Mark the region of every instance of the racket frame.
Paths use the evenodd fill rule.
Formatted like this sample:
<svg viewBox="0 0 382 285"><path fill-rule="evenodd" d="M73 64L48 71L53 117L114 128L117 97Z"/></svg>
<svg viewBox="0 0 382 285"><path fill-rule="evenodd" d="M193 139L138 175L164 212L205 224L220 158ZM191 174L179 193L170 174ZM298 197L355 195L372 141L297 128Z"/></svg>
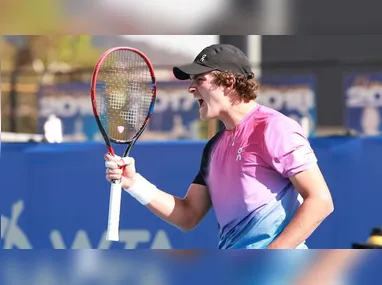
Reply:
<svg viewBox="0 0 382 285"><path fill-rule="evenodd" d="M144 53L137 49L129 47L115 47L108 50L101 56L96 65L94 69L91 81L91 95L92 107L96 122L106 144L110 154L115 155L114 150L111 145L111 143L120 144L126 144L128 145L122 157L126 157L135 143L141 135L147 126L151 118L154 108L156 101L156 79L154 69L152 64L148 58ZM109 137L104 128L101 122L97 108L96 102L96 98L97 80L98 74L104 60L112 53L120 50L124 50L136 53L144 60L150 72L152 83L152 102L151 100L149 111L141 128L132 139L128 141L120 140L116 140Z"/></svg>
<svg viewBox="0 0 382 285"><path fill-rule="evenodd" d="M120 47L115 47L108 50L102 55L95 66L91 80L91 99L93 112L98 128L102 135L108 150L111 155L115 156L115 153L111 143L127 145L125 149L122 157L128 156L132 148L147 126L151 118L156 101L156 79L154 69L150 61L146 55L139 50L134 48L119 46ZM123 50L133 52L140 56L145 62L150 73L152 84L151 86L152 100L150 104L149 110L144 122L140 129L132 139L126 141L113 139L107 133L101 122L97 108L96 100L97 78L101 67L105 59L114 52ZM109 204L109 219L106 240L117 241L119 240L118 232L119 228L119 214L120 208L121 188L117 189L116 184L120 185L120 181L113 180L111 183L111 188ZM112 212L111 207L117 208L118 212L118 220L116 221L111 219ZM111 222L116 224L111 225Z"/></svg>

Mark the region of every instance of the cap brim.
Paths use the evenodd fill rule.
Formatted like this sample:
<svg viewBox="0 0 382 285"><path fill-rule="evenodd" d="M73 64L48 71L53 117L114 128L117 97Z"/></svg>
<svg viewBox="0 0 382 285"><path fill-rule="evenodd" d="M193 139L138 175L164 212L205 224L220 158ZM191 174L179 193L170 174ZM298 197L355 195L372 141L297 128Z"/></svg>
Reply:
<svg viewBox="0 0 382 285"><path fill-rule="evenodd" d="M190 75L196 75L212 71L214 69L210 67L208 67L194 63L189 64L176 67L173 68L173 73L175 77L179 80L186 80L190 79Z"/></svg>

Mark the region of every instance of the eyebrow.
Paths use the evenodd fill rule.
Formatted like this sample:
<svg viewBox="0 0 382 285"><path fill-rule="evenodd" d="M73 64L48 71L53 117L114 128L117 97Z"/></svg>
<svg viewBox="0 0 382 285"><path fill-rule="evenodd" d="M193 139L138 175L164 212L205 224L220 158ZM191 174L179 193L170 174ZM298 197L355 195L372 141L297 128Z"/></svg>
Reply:
<svg viewBox="0 0 382 285"><path fill-rule="evenodd" d="M203 74L200 74L196 75L191 75L190 78L192 80L197 79L199 77L203 76Z"/></svg>

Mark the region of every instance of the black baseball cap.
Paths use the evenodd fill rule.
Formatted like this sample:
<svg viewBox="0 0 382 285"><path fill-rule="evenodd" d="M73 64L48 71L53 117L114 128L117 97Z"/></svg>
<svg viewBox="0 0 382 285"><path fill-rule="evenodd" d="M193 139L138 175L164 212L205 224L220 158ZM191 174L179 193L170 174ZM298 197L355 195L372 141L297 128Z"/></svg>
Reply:
<svg viewBox="0 0 382 285"><path fill-rule="evenodd" d="M190 75L196 75L216 70L224 72L230 72L235 75L242 74L248 77L251 73L250 62L243 52L235 46L227 44L214 44L203 49L196 57L192 63L175 67L173 69L173 73L176 78L180 80L185 80L190 79Z"/></svg>

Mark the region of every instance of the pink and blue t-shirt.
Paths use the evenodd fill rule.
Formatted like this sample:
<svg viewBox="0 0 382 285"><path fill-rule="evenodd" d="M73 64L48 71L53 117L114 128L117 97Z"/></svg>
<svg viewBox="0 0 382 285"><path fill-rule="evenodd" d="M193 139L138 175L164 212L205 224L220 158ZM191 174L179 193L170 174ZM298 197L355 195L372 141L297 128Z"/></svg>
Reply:
<svg viewBox="0 0 382 285"><path fill-rule="evenodd" d="M257 104L255 108L232 130L223 129L210 140L204 148L200 170L192 183L207 185L218 222L219 230L219 249L238 248L266 248L283 230L293 217L301 202L299 195L290 181L289 177L308 169L318 161L300 125L292 119L273 109ZM298 248L306 248L304 243Z"/></svg>

